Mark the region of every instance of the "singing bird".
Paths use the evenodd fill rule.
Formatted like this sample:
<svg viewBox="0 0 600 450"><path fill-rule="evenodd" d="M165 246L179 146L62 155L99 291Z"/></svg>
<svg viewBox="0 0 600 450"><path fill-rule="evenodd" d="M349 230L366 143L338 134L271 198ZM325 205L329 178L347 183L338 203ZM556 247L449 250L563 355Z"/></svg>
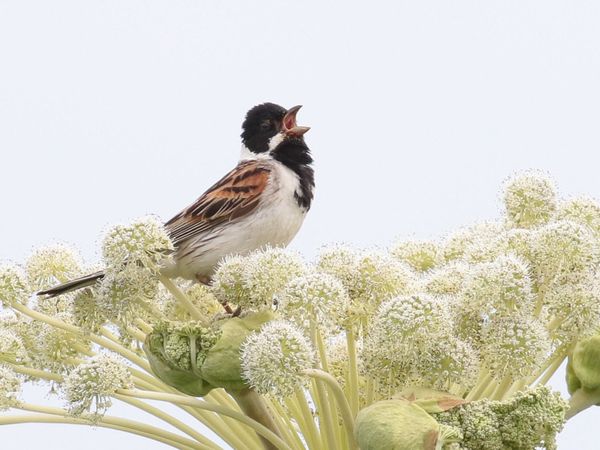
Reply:
<svg viewBox="0 0 600 450"><path fill-rule="evenodd" d="M243 255L267 245L276 246L287 246L298 232L311 205L315 183L310 151L303 136L311 128L297 125L296 116L301 106L297 106L287 109L272 103L264 103L249 109L242 125L242 147L240 160L235 168L228 173L190 205L166 223L165 227L175 247L172 259L160 270L163 275L173 278L179 277L209 283L219 261L227 255L238 254ZM104 276L104 272L99 271L40 292L37 295L55 296L94 284Z"/></svg>

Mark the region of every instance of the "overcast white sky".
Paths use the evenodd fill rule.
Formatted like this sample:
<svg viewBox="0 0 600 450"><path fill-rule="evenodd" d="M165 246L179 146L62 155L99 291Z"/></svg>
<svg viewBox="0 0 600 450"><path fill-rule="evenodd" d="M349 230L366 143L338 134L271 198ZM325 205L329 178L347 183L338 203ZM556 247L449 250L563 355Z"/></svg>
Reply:
<svg viewBox="0 0 600 450"><path fill-rule="evenodd" d="M236 162L239 151L239 129L244 112L257 102L274 101L286 106L304 104L298 122L312 126L307 138L316 159L317 183L316 202L293 246L310 257L323 243L342 240L360 245L386 245L396 236L433 237L472 221L497 216L499 183L514 171L532 167L551 171L564 194L599 194L600 102L600 3L593 1L341 1L155 1L147 0L63 1L0 0L0 188L3 220L0 235L0 259L24 260L33 247L57 239L75 244L89 260L95 258L99 234L109 224L153 212L166 219L193 200ZM45 450L162 449L162 445L110 431L35 425L0 428L2 450L32 449L43 445ZM595 450L600 408L586 412L569 423L560 440L560 449Z"/></svg>

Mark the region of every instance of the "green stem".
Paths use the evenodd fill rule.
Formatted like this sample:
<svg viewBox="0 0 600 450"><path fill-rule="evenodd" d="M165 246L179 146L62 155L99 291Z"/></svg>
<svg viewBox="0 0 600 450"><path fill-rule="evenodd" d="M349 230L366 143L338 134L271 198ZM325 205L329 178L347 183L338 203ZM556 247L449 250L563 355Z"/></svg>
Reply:
<svg viewBox="0 0 600 450"><path fill-rule="evenodd" d="M319 426L321 433L323 447L332 450L337 449L335 434L334 422L326 392L320 383L313 381L313 388L317 395L313 395L319 417ZM310 336L313 347L317 348L320 355L323 349L318 345L317 332L317 327L315 321L311 319L310 324Z"/></svg>
<svg viewBox="0 0 600 450"><path fill-rule="evenodd" d="M227 391L236 401L240 408L247 416L266 427L279 437L281 437L281 432L275 422L271 413L262 399L253 389L245 389L238 391ZM265 449L269 450L273 450L277 448L273 443L261 436L261 440Z"/></svg>
<svg viewBox="0 0 600 450"><path fill-rule="evenodd" d="M572 396L569 400L569 404L570 406L565 415L566 420L569 420L580 412L590 407L595 405L600 404L600 389L592 390L579 389L574 392Z"/></svg>
<svg viewBox="0 0 600 450"><path fill-rule="evenodd" d="M284 410L283 406L276 401L271 401L268 399L264 399L270 409L275 411L274 417L280 430L284 435L285 440L297 450L305 450L305 447L298 434L298 426L294 425L289 414Z"/></svg>
<svg viewBox="0 0 600 450"><path fill-rule="evenodd" d="M346 336L348 356L348 395L352 412L355 417L358 412L359 408L358 370L356 344L356 337L353 328L351 327L346 330Z"/></svg>
<svg viewBox="0 0 600 450"><path fill-rule="evenodd" d="M27 414L25 415L16 415L0 416L0 426L5 425L10 425L32 423L54 423L90 426L90 422L83 419L56 416L45 414ZM94 426L126 432L157 441L181 450L193 450L194 447L183 445L173 440L149 432L129 428L114 424L109 421L104 421L94 424ZM211 447L199 447L203 449L211 450Z"/></svg>
<svg viewBox="0 0 600 450"><path fill-rule="evenodd" d="M266 427L258 422L235 410L219 405L215 405L193 398L181 395L158 392L134 390L127 390L121 389L116 393L132 397L170 402L176 404L191 406L196 408L214 412L221 415L233 418L247 425L260 435L264 437L272 443L277 449L291 450L289 446L278 436Z"/></svg>
<svg viewBox="0 0 600 450"><path fill-rule="evenodd" d="M304 391L300 389L296 389L294 396L295 402L298 406L301 417L305 425L306 431L304 431L305 438L309 444L309 448L314 449L318 448L318 443L321 442L321 434L315 423L315 419L311 411L305 395Z"/></svg>
<svg viewBox="0 0 600 450"><path fill-rule="evenodd" d="M212 449L192 440L156 427L132 420L109 416L105 416L91 420L84 418L72 418L76 420L78 419L89 425L93 425L110 424L120 426L126 431L135 430L154 435L163 437L186 447L199 450ZM26 403L21 403L13 408L32 412L56 416L66 419L69 415L68 411L61 408L43 406Z"/></svg>
<svg viewBox="0 0 600 450"><path fill-rule="evenodd" d="M3 363L10 367L13 370L18 373L36 378L41 379L58 382L61 382L65 379L61 376L53 373L31 368L28 367L10 363Z"/></svg>
<svg viewBox="0 0 600 450"><path fill-rule="evenodd" d="M498 385L494 391L490 398L494 400L501 400L504 394L510 387L512 383L512 379L513 378L508 375L506 375Z"/></svg>
<svg viewBox="0 0 600 450"><path fill-rule="evenodd" d="M174 296L177 301L179 301L186 311L191 315L193 319L200 321L205 321L206 317L196 308L186 295L182 292L180 288L168 278L164 276L160 275L160 281L170 293Z"/></svg>
<svg viewBox="0 0 600 450"><path fill-rule="evenodd" d="M219 446L214 443L188 425L173 417L158 408L147 404L143 401L117 394L114 394L113 397L123 402L131 405L160 419L183 432L202 444L212 449L218 450Z"/></svg>
<svg viewBox="0 0 600 450"><path fill-rule="evenodd" d="M565 353L560 355L558 354L556 358L543 374L543 375L538 381L536 385L545 385L562 364L567 355Z"/></svg>
<svg viewBox="0 0 600 450"><path fill-rule="evenodd" d="M356 444L354 441L354 417L343 391L336 379L328 373L318 369L307 369L303 372L308 376L326 384L330 391L333 395L338 405L343 421L350 448L357 448Z"/></svg>

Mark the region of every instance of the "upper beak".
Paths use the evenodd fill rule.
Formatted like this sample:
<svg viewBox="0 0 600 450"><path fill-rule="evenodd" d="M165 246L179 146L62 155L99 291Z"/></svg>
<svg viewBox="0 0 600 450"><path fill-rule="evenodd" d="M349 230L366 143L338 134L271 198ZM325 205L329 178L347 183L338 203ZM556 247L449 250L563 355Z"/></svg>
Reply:
<svg viewBox="0 0 600 450"><path fill-rule="evenodd" d="M299 126L296 123L296 116L302 105L298 105L289 109L284 116L282 120L282 129L285 134L289 136L297 137L301 136L307 132L311 127Z"/></svg>

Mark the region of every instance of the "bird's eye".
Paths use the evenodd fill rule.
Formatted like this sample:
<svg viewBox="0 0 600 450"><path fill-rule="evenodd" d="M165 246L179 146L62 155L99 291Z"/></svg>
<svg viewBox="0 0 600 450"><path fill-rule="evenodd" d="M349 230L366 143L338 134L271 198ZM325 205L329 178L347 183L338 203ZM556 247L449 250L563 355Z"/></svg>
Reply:
<svg viewBox="0 0 600 450"><path fill-rule="evenodd" d="M261 129L265 131L270 130L272 126L272 122L269 120L263 120L260 125Z"/></svg>

